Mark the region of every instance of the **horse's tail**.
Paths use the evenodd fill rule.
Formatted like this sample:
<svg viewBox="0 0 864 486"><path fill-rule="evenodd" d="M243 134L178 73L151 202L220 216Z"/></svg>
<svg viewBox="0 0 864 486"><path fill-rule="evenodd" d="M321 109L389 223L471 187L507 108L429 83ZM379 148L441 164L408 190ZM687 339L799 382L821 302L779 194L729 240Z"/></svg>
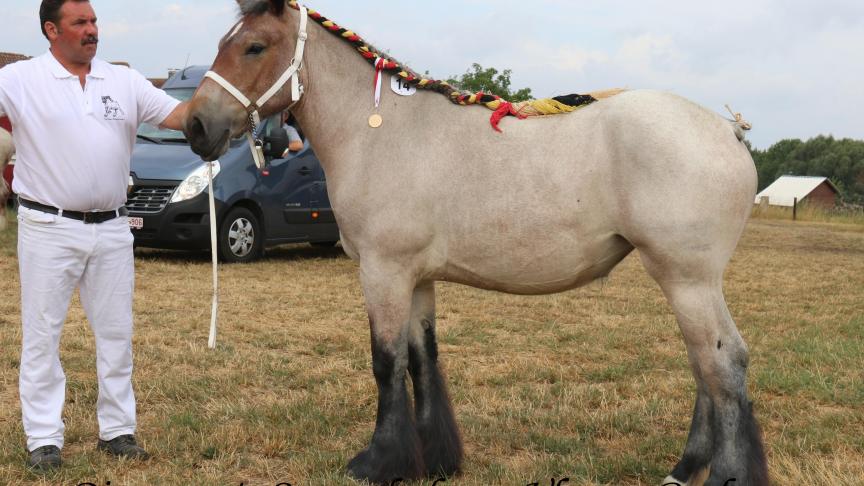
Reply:
<svg viewBox="0 0 864 486"><path fill-rule="evenodd" d="M734 118L733 120L729 120L732 125L733 130L738 140L743 142L746 135L746 131L752 130L752 124L743 119L742 113L734 113L727 103L726 108Z"/></svg>

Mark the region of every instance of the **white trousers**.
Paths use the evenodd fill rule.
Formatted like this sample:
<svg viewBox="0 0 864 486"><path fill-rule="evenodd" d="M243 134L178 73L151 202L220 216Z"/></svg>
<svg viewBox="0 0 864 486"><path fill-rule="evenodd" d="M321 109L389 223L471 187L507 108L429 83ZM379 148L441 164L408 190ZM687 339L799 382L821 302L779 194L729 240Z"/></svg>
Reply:
<svg viewBox="0 0 864 486"><path fill-rule="evenodd" d="M79 288L81 302L95 337L98 386L97 413L100 439L107 440L136 432L135 401L131 381L133 364L131 339L133 330L132 309L134 278L133 238L125 216L98 224L89 224L27 208L19 207L18 250L21 291L22 326L23 331L19 386L23 425L29 451L48 445L63 447L64 424L62 420L62 411L65 399L65 377L59 357L60 336L74 289Z"/></svg>

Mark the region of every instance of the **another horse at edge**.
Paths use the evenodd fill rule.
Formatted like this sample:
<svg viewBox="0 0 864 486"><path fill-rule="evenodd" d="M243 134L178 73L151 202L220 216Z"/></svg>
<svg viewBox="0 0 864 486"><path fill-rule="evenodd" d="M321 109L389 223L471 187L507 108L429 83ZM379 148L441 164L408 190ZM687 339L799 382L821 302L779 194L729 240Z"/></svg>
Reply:
<svg viewBox="0 0 864 486"><path fill-rule="evenodd" d="M0 128L0 231L6 230L7 222L6 208L8 199L11 194L11 189L6 182L3 176L7 165L10 161L14 153L14 146L11 134L3 128Z"/></svg>

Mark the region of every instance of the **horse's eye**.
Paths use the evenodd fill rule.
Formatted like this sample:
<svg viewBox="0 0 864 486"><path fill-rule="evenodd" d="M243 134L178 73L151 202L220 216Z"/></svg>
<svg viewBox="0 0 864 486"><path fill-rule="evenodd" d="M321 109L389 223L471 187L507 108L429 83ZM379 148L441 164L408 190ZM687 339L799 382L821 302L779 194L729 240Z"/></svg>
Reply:
<svg viewBox="0 0 864 486"><path fill-rule="evenodd" d="M259 44L252 44L247 50L246 54L249 55L257 55L261 54L264 50L265 48L263 45Z"/></svg>

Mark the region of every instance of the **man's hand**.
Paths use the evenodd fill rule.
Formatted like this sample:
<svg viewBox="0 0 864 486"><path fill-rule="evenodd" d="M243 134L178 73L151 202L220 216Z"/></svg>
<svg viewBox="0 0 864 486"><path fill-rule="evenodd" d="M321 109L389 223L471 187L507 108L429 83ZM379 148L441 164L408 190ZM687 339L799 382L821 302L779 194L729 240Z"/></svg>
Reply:
<svg viewBox="0 0 864 486"><path fill-rule="evenodd" d="M290 154L294 152L298 152L303 149L305 143L301 140L297 140L290 142L288 146L284 151L281 158L287 158Z"/></svg>
<svg viewBox="0 0 864 486"><path fill-rule="evenodd" d="M187 101L179 104L160 125L160 128L165 128L183 131L188 110L189 102Z"/></svg>

